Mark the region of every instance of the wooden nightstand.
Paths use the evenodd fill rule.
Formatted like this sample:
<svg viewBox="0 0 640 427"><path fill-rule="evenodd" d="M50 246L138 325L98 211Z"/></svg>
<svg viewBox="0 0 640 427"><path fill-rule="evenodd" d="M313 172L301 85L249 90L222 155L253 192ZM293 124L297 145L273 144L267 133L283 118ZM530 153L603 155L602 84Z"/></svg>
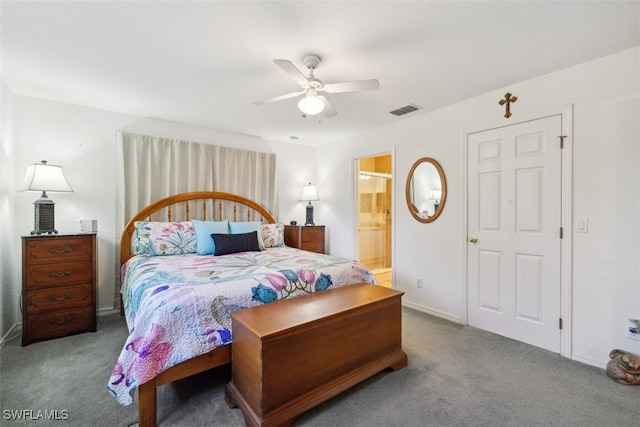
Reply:
<svg viewBox="0 0 640 427"><path fill-rule="evenodd" d="M60 337L83 331L96 331L97 326L96 315L96 233L90 234L71 234L22 236L23 267L22 298L23 321L22 328L22 346L27 345L35 341Z"/></svg>
<svg viewBox="0 0 640 427"><path fill-rule="evenodd" d="M325 253L325 226L313 226L285 225L284 234L285 245L296 248L319 253Z"/></svg>

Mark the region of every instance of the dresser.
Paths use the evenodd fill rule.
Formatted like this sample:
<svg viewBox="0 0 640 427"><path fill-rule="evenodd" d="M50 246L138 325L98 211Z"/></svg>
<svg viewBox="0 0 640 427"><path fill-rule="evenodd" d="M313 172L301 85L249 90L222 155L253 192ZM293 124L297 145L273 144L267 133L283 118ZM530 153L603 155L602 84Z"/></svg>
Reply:
<svg viewBox="0 0 640 427"><path fill-rule="evenodd" d="M97 262L96 233L70 234L22 236L22 255L23 259L22 280L22 345L24 346L36 341L60 337L83 331L96 331L97 324L96 315L96 268Z"/></svg>
<svg viewBox="0 0 640 427"><path fill-rule="evenodd" d="M285 225L284 236L285 245L291 247L319 253L325 253L325 226L315 226Z"/></svg>

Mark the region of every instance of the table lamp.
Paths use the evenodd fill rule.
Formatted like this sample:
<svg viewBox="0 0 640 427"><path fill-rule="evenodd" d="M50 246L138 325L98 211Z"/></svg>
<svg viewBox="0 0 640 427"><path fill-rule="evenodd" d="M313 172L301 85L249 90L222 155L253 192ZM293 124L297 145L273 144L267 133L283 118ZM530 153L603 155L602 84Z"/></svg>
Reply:
<svg viewBox="0 0 640 427"><path fill-rule="evenodd" d="M33 203L35 208L34 219L34 229L31 234L56 234L59 232L55 228L54 208L55 204L47 195L47 191L52 192L74 192L65 177L61 166L48 164L47 160L43 160L39 163L28 165L21 191L42 191L41 197Z"/></svg>
<svg viewBox="0 0 640 427"><path fill-rule="evenodd" d="M311 201L316 201L320 200L318 196L316 185L312 185L309 181L309 184L303 186L302 192L300 197L300 201L308 201L306 208L306 218L305 225L314 225L314 218L313 220L314 212L314 208Z"/></svg>

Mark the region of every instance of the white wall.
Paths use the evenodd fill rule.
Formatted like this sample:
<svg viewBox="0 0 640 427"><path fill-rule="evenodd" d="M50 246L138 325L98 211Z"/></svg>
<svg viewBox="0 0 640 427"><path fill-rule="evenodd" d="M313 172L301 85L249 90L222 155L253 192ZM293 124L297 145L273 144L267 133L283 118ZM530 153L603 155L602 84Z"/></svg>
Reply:
<svg viewBox="0 0 640 427"><path fill-rule="evenodd" d="M13 96L4 83L0 81L0 98L1 102L0 121L1 125L0 140L0 184L0 307L2 311L0 318L0 340L15 323L15 319L19 318L19 312L14 302L19 295L19 268L15 268L19 259L20 247L20 242L14 241L12 232L15 228L13 211L15 200L14 181L13 181L15 145L13 126Z"/></svg>
<svg viewBox="0 0 640 427"><path fill-rule="evenodd" d="M394 151L394 287L405 291L404 302L419 309L462 323L466 317L464 258L466 247L465 222L464 133L573 110L572 168L573 217L589 217L589 233L571 233L573 243L572 274L572 327L571 358L603 367L612 348L620 348L640 353L640 342L626 339L627 317L640 314L640 251L638 243L640 236L640 124L639 47L535 79L523 82L435 111L420 114L392 125L325 146L318 153L318 186L324 195L320 212L328 233L331 253L355 257L354 190L343 183L353 181L353 159L386 151ZM433 157L442 164L448 184L447 201L441 216L432 224L420 224L412 218L406 206L404 194L406 176L414 161L423 156ZM505 109L497 104L508 90L520 98L512 107L513 116L508 121L502 117ZM418 289L415 285L417 276L424 278L424 288ZM564 224L565 230L572 230L572 224Z"/></svg>
<svg viewBox="0 0 640 427"><path fill-rule="evenodd" d="M33 201L39 197L36 193L24 192L16 193L17 187L22 181L26 166L44 159L63 166L65 175L75 192L50 194L50 198L56 203L55 220L58 231L79 231L78 217L90 217L98 220L98 308L103 311L113 309L115 280L120 271L116 260L116 243L120 240L116 233L116 130L213 144L257 151L277 153L278 168L279 220L304 219L304 207L298 200L303 183L315 179L315 166L312 148L264 140L254 137L183 124L151 119L26 97L14 96L14 163L2 161L4 174L5 165L14 164L12 178L16 184L11 184L8 192L15 198L12 218L15 224L1 241L7 243L13 253L12 274L20 278L20 236L28 234L33 228ZM5 301L3 307L13 307L11 323L4 325L3 331L20 320L17 316L21 281L6 282L3 274L2 295L11 301Z"/></svg>

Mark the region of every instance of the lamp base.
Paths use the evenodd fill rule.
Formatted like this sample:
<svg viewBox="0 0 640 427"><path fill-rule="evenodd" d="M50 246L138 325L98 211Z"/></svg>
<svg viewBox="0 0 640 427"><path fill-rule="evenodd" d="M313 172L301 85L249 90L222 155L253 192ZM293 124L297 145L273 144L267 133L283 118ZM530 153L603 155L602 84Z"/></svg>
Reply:
<svg viewBox="0 0 640 427"><path fill-rule="evenodd" d="M314 208L310 201L306 207L306 218L305 225L315 225L313 215L314 217Z"/></svg>
<svg viewBox="0 0 640 427"><path fill-rule="evenodd" d="M44 191L41 198L34 202L34 230L30 232L32 235L47 234L56 234L59 232L55 229L54 218L54 209L55 203L47 197L46 193Z"/></svg>

